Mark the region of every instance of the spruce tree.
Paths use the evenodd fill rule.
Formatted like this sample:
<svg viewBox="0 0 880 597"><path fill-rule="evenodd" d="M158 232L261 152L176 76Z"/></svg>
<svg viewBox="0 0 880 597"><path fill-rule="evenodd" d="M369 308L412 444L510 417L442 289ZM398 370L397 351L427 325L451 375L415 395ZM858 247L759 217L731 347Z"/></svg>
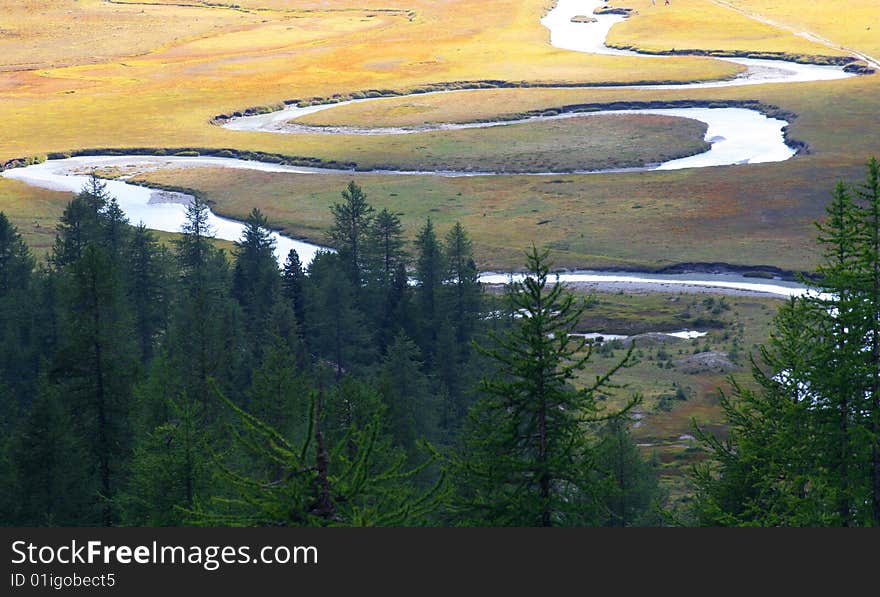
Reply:
<svg viewBox="0 0 880 597"><path fill-rule="evenodd" d="M210 416L207 406L212 403L209 379L214 378L224 385L236 374L241 350L237 345L240 340L240 319L235 302L229 295L229 266L226 254L212 245L213 231L209 224L207 204L195 198L188 207L186 220L181 230L182 234L177 244L177 256L181 290L180 297L172 314L167 348L174 367L183 381L185 393L192 399L200 401L206 416Z"/></svg>
<svg viewBox="0 0 880 597"><path fill-rule="evenodd" d="M862 307L866 310L865 319L867 326L865 338L868 344L866 367L867 394L863 408L867 414L865 424L871 444L871 492L872 526L880 526L880 162L875 158L871 158L867 165L867 173L865 181L857 187L856 192L863 205L863 226L858 240L860 247L859 264L864 283L864 289Z"/></svg>
<svg viewBox="0 0 880 597"><path fill-rule="evenodd" d="M256 326L265 321L277 297L280 287L279 271L274 253L275 241L268 226L268 222L259 209L254 208L245 222L245 229L240 240L236 242L235 263L233 274L233 294L243 309L245 314Z"/></svg>
<svg viewBox="0 0 880 597"><path fill-rule="evenodd" d="M603 425L598 435L595 462L598 483L600 487L602 507L600 511L603 526L619 527L654 526L661 524L660 507L663 496L658 483L659 469L657 461L643 459L631 435L626 421L618 416L610 420Z"/></svg>
<svg viewBox="0 0 880 597"><path fill-rule="evenodd" d="M446 279L450 288L447 292L447 302L451 304L450 311L451 322L455 330L455 340L463 350L470 345L479 316L481 294L482 290L479 281L479 273L474 260L471 240L460 222L456 222L445 238L445 251L447 268Z"/></svg>
<svg viewBox="0 0 880 597"><path fill-rule="evenodd" d="M110 198L104 182L92 175L85 186L66 207L56 228L57 233L50 260L55 267L60 269L73 263L80 258L85 247L90 243L102 244L105 240L102 228L104 211Z"/></svg>
<svg viewBox="0 0 880 597"><path fill-rule="evenodd" d="M368 240L367 264L368 268L366 289L368 302L366 306L373 313L380 353L384 354L403 323L396 317L401 299L395 284L399 269L406 269L407 257L404 247L403 228L397 215L384 209L373 219Z"/></svg>
<svg viewBox="0 0 880 597"><path fill-rule="evenodd" d="M365 317L358 307L357 291L348 277L343 274L342 257L333 253L323 252L318 254L309 266L308 309L309 313L308 328L309 347L314 353L330 362L336 373L337 380L348 372L371 361L374 350L372 339Z"/></svg>
<svg viewBox="0 0 880 597"><path fill-rule="evenodd" d="M124 493L119 500L123 513L123 519L126 524L140 526L182 526L186 520L185 511L193 507L195 500L201 495L209 491L211 478L209 445L202 408L198 401L191 400L184 394L166 401L170 416L168 420L141 436L133 451L130 478Z"/></svg>

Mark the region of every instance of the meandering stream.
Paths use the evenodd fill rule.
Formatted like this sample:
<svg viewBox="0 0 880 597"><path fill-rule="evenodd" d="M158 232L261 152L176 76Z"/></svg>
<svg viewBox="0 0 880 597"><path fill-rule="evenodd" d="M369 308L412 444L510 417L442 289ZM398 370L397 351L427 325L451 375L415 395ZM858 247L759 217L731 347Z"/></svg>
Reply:
<svg viewBox="0 0 880 597"><path fill-rule="evenodd" d="M525 121L592 116L598 114L661 114L695 119L707 124L706 141L710 142L710 150L700 154L638 169L642 170L690 168L787 160L795 154L795 150L786 145L783 132L787 122L744 108L662 108L639 110L620 110L538 116ZM227 158L197 157L89 156L55 160L2 172L2 176L47 189L79 192L91 170L110 167L131 168L141 171L166 167L220 167L303 174L329 171L325 169L296 167ZM560 280L568 283L631 285L642 289L700 287L766 293L782 296L802 295L807 288L793 282L748 278L732 274L623 274L616 272L585 271L560 273ZM637 55L653 59L663 58L606 47L605 39L612 26L624 19L619 15L592 15L592 10L604 3L585 0L558 0L557 6L540 21L550 30L550 43L559 48L588 53ZM412 134L429 130L443 130L500 126L524 120L372 129L348 127L313 127L290 122L298 118L348 103L385 100L378 98L304 107L290 106L277 112L233 119L223 125L228 129L291 134ZM190 196L131 184L122 179L107 181L108 191L116 197L130 221L158 230L174 232L181 230ZM626 86L644 89L697 89L773 83L790 83L839 79L851 76L840 67L799 64L791 62L737 58L722 58L747 67L742 74L732 80L687 83L678 85ZM304 264L308 264L322 247L274 233L277 257L281 263L294 248ZM236 241L242 236L243 223L212 214L209 221L217 238ZM490 175L494 172L393 172L399 174L458 176ZM486 273L480 279L490 284L506 283L511 274ZM594 23L571 23L571 17L584 14L595 16Z"/></svg>

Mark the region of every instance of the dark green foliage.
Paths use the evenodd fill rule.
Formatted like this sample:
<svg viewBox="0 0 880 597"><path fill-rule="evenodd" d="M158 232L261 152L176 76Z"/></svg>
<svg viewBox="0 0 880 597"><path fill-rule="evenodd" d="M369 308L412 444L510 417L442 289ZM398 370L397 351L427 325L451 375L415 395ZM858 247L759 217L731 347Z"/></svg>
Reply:
<svg viewBox="0 0 880 597"><path fill-rule="evenodd" d="M287 257L282 270L282 283L283 295L286 300L291 305L296 321L300 336L305 329L306 297L305 298L304 282L305 275L298 255L295 250L291 249Z"/></svg>
<svg viewBox="0 0 880 597"><path fill-rule="evenodd" d="M576 390L572 383L591 357L592 346L570 336L585 307L558 283L550 285L548 255L533 248L527 255L528 273L523 282L515 282L509 295L509 311L518 316L512 329L503 335L494 337L494 344L483 349L499 364L499 372L482 382L482 396L471 410L466 447L460 467L464 483L460 502L470 524L526 526L576 526L596 524L600 517L594 469L594 454L585 425L602 417L594 393L609 385L612 374L627 364L630 354L587 387ZM619 416L638 401L634 398L623 411L606 415Z"/></svg>
<svg viewBox="0 0 880 597"><path fill-rule="evenodd" d="M220 399L236 414L237 422L233 427L237 446L248 455L252 463L263 463L263 475L255 475L253 464L243 471L220 461L217 469L222 484L230 493L200 503L190 513L193 523L206 525L257 526L406 526L420 523L440 506L444 495L444 479L425 492L415 489L409 480L424 468L404 470L404 455L395 456L383 439L379 419L375 417L361 427L350 427L336 445L330 445L324 434L322 408L324 396L320 391L310 393L308 416L310 424L307 437L300 443L291 442L263 421L239 408L221 394ZM377 460L384 460L391 456L391 465L378 465Z"/></svg>
<svg viewBox="0 0 880 597"><path fill-rule="evenodd" d="M11 455L15 473L6 489L14 499L17 509L14 520L19 526L64 526L94 524L99 521L100 506L97 500L89 458L79 434L75 432L74 421L62 400L60 390L43 379L37 396L17 435L10 442Z"/></svg>
<svg viewBox="0 0 880 597"><path fill-rule="evenodd" d="M428 363L433 365L438 351L438 341L446 313L442 295L446 266L442 247L437 239L433 224L429 218L419 233L416 242L416 258L415 271L416 289L414 301L419 315L417 319L418 329L417 340Z"/></svg>
<svg viewBox="0 0 880 597"><path fill-rule="evenodd" d="M37 359L36 354L37 333L35 329L35 307L31 298L33 293L32 278L35 262L29 250L17 230L9 221L4 213L0 211L0 381L14 397L16 402L29 402L34 392Z"/></svg>
<svg viewBox="0 0 880 597"><path fill-rule="evenodd" d="M438 440L440 409L428 378L423 372L419 349L403 332L399 332L390 346L381 369L379 387L384 401L388 408L388 425L395 445L402 447L410 456L415 454L419 439Z"/></svg>
<svg viewBox="0 0 880 597"><path fill-rule="evenodd" d="M209 465L210 454L200 404L183 395L175 399L167 399L168 420L141 436L133 451L130 479L124 495L121 499L125 524L139 526L179 526L185 523L185 509L191 508L196 497L209 491L211 473Z"/></svg>
<svg viewBox="0 0 880 597"><path fill-rule="evenodd" d="M457 221L446 237L445 250L447 266L446 278L448 287L446 301L450 306L450 319L454 329L456 342L466 348L472 339L480 313L481 288L478 278L478 270L474 261L472 244L466 232L460 223Z"/></svg>
<svg viewBox="0 0 880 597"><path fill-rule="evenodd" d="M634 442L624 419L617 416L604 424L598 435L598 442L595 449L595 465L597 481L600 487L602 508L599 513L604 526L619 527L642 526L659 526L662 522L660 510L664 497L658 485L659 469L657 462L643 458Z"/></svg>
<svg viewBox="0 0 880 597"><path fill-rule="evenodd" d="M104 230L105 216L109 198L105 184L93 175L81 192L69 203L61 217L51 257L51 261L55 267L60 269L77 261L88 244L106 244L107 237ZM110 236L115 242L119 221L119 212L114 209L111 216L112 220Z"/></svg>
<svg viewBox="0 0 880 597"><path fill-rule="evenodd" d="M238 304L230 297L229 264L225 254L215 248L210 241L212 232L208 223L207 205L196 198L187 208L187 220L182 229L182 238L176 243L181 286L180 297L171 316L169 335L173 340L167 346L172 368L184 385L183 389L190 398L199 401L205 408L211 400L208 379L213 377L224 383L233 375L240 356L237 343L240 338Z"/></svg>
<svg viewBox="0 0 880 597"><path fill-rule="evenodd" d="M63 340L53 364L52 377L63 389L65 398L71 405L79 427L86 438L87 447L96 462L99 498L102 502L102 524L113 525L117 519L113 503L124 469L125 458L129 445L128 411L135 374L136 349L131 341L131 324L118 271L104 248L88 243L79 259L70 266L63 305L65 318Z"/></svg>
<svg viewBox="0 0 880 597"><path fill-rule="evenodd" d="M404 249L403 229L398 216L383 209L372 221L368 239L367 265L368 269L366 286L368 299L368 308L375 313L375 322L378 332L378 343L380 352L384 354L398 330L407 328L408 321L401 317L408 290L406 283L400 284L401 271L405 275L408 258Z"/></svg>
<svg viewBox="0 0 880 597"><path fill-rule="evenodd" d="M4 212L0 211L0 298L7 297L14 289L27 288L30 277L35 265L35 262L27 246L22 239L18 231L9 221Z"/></svg>
<svg viewBox="0 0 880 597"><path fill-rule="evenodd" d="M305 399L307 384L302 373L298 369L297 359L286 343L278 339L269 349L261 366L254 372L252 382L248 392L249 411L269 425L291 441L303 441L308 425L306 416L307 410Z"/></svg>
<svg viewBox="0 0 880 597"><path fill-rule="evenodd" d="M342 193L344 203L336 203L331 207L334 223L328 236L331 245L337 249L344 270L348 273L350 282L356 287L360 287L364 280L365 260L365 251L374 210L366 201L366 196L361 187L351 181L348 186Z"/></svg>
<svg viewBox="0 0 880 597"><path fill-rule="evenodd" d="M134 323L142 362L147 363L152 358L157 337L168 328L171 258L167 251L160 247L154 234L141 225L131 230L131 238L126 254L125 271L129 280L128 289L128 300L135 320Z"/></svg>
<svg viewBox="0 0 880 597"><path fill-rule="evenodd" d="M733 396L721 398L731 428L726 440L699 434L716 459L697 470L696 522L701 524L748 526L877 526L880 522L880 310L880 165L874 160L869 161L866 183L854 188L841 182L835 187L825 221L819 225L819 240L825 250L816 285L821 292L794 299L779 312L769 344L761 348L760 358L753 358L753 375L758 388L734 384Z"/></svg>
<svg viewBox="0 0 880 597"><path fill-rule="evenodd" d="M338 379L347 372L370 361L373 353L372 339L366 326L366 318L357 306L357 289L346 276L339 275L345 266L339 254L323 252L318 254L309 267L308 305L311 316L307 319L309 346L314 353L328 362L334 368Z"/></svg>
<svg viewBox="0 0 880 597"><path fill-rule="evenodd" d="M351 182L335 207L331 241L338 252L321 252L305 269L294 251L279 270L267 219L254 209L232 256L214 247L207 203L193 199L174 251L163 248L145 227L131 227L101 181L94 177L65 209L48 267L37 267L14 227L0 214L0 479L0 523L46 525L227 525L414 526L454 523L501 525L543 520L532 497L510 485L546 470L552 495L538 500L555 524L608 524L604 490L613 485L612 471L593 467L590 392L570 387L582 355L566 352L577 343L567 343L546 366L549 392L542 394L552 438L548 457L536 468L530 436L506 443L514 419L523 434L534 421L527 400L515 414L495 410L509 390L522 399L531 387L515 376L532 370L498 356L526 347L522 318L486 318L471 243L462 225L438 232L429 220L420 232L413 256L406 252L400 217L385 210L375 213L361 188ZM465 416L482 374L488 379L475 420L485 417L490 433L469 447L482 448L467 475L450 479L449 455L461 444ZM645 524L641 485L623 482L629 504L618 517L628 524ZM578 314L562 295L553 295L565 322L546 312L546 330L571 324ZM448 508L453 484L461 496L477 496L478 509ZM618 445L628 466L638 469L627 440L597 451L612 458ZM491 347L490 329L500 344L481 352L471 349L475 340ZM473 470L490 470L490 477L470 476ZM487 496L495 500L488 513L482 509ZM553 405L571 407L565 414L553 411Z"/></svg>
<svg viewBox="0 0 880 597"><path fill-rule="evenodd" d="M275 242L271 235L266 218L262 214L259 209L254 208L245 222L245 230L240 240L236 243L235 264L233 275L233 295L242 307L245 315L250 321L259 321L269 313L280 289L280 279L278 275L278 264L274 254Z"/></svg>

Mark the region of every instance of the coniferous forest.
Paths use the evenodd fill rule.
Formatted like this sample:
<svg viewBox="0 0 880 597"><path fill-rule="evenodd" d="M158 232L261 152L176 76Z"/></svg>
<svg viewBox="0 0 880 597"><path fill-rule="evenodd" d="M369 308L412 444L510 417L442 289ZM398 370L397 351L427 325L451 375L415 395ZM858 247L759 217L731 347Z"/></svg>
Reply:
<svg viewBox="0 0 880 597"><path fill-rule="evenodd" d="M214 244L204 201L193 200L178 239L164 246L151 231L131 224L97 177L66 206L50 255L38 261L5 216L0 212L0 427L0 524L24 526L574 526L875 526L880 524L880 165L872 159L863 183L836 185L818 232L824 262L809 282L817 291L783 305L766 344L752 356L753 383L737 383L721 399L728 423L725 435L695 431L710 457L693 471L695 494L686 512L667 512L655 464L641 456L629 433L634 394L620 408L605 408L600 393L615 391L615 372L631 363L632 348L602 376L582 376L595 345L571 334L589 302L555 282L550 254L538 247L523 248L526 277L497 292L481 287L468 233L460 224L441 232L427 219L410 244L396 214L375 210L354 181L339 194L325 251L304 268L294 250L279 268L267 219L255 209L231 255Z"/></svg>

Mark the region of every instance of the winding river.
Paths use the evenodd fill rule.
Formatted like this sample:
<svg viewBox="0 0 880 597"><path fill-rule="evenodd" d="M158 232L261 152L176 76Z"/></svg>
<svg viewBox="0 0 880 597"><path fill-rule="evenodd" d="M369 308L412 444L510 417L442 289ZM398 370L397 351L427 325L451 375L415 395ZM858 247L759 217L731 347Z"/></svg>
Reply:
<svg viewBox="0 0 880 597"><path fill-rule="evenodd" d="M430 130L444 130L500 126L519 122L591 116L598 114L660 114L697 120L707 125L706 139L711 148L703 153L633 170L661 170L781 161L791 158L796 151L785 143L784 128L788 123L747 108L670 108L605 111L539 116L523 120L482 123L440 124L409 128L314 127L293 122L298 118L349 103L387 100L378 98L302 107L292 106L272 113L231 119L223 125L228 129L288 134L412 134ZM167 167L220 167L303 174L331 171L326 169L307 168L214 157L89 156L56 160L4 171L2 176L52 190L79 192L92 169L115 167L142 171ZM758 280L732 274L627 274L607 272L584 271L560 273L560 280L569 283L614 285L647 289L706 288L765 293L791 297L806 292L804 286L780 280ZM550 30L550 43L557 48L590 53L641 56L652 59L663 58L605 47L605 38L613 25L623 20L621 15L594 15L593 9L605 3L591 0L558 0L557 5L540 22ZM746 66L744 72L730 80L647 86L620 86L645 89L700 89L745 85L833 80L854 76L838 66L822 66L781 61L738 58L718 58ZM172 232L180 231L191 196L129 184L123 179L107 180L107 187L132 222L141 222L149 228ZM294 248L304 264L308 264L321 247L274 233L276 255L281 263ZM211 214L209 222L218 238L238 241L243 231L243 223ZM460 176L495 175L491 172L392 172L398 174ZM491 284L505 283L511 279L511 274L486 273L480 277L483 282ZM572 23L571 18L577 15L592 15L597 20L591 23Z"/></svg>

